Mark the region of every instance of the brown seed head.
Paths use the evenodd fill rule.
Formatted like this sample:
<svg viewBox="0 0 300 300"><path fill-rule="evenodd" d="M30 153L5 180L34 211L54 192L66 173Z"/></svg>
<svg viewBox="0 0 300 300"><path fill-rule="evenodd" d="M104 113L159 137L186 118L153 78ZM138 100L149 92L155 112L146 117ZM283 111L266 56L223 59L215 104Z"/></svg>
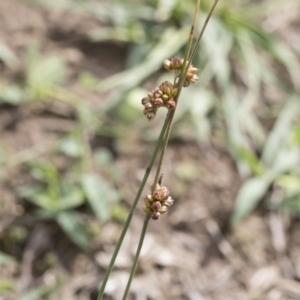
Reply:
<svg viewBox="0 0 300 300"><path fill-rule="evenodd" d="M167 101L166 106L169 110L174 110L176 106L176 103L173 99L173 97L171 100Z"/></svg>
<svg viewBox="0 0 300 300"><path fill-rule="evenodd" d="M164 102L162 98L158 98L154 100L154 104L158 107L159 107L164 105Z"/></svg>
<svg viewBox="0 0 300 300"><path fill-rule="evenodd" d="M172 83L168 81L164 81L159 87L160 91L162 91L162 93L169 95L170 95L173 89L173 87Z"/></svg>
<svg viewBox="0 0 300 300"><path fill-rule="evenodd" d="M171 61L173 69L180 69L182 67L183 63L184 60L177 57L173 57Z"/></svg>
<svg viewBox="0 0 300 300"><path fill-rule="evenodd" d="M146 114L147 119L150 121L154 119L156 115L154 112L150 112Z"/></svg>
<svg viewBox="0 0 300 300"><path fill-rule="evenodd" d="M162 206L160 202L158 201L156 201L152 203L151 208L156 211L158 211Z"/></svg>
<svg viewBox="0 0 300 300"><path fill-rule="evenodd" d="M160 216L160 213L157 211L153 211L155 212L152 212L151 218L154 220L158 220Z"/></svg>
<svg viewBox="0 0 300 300"><path fill-rule="evenodd" d="M169 71L172 70L172 64L170 60L166 59L165 59L163 64L164 64L165 69Z"/></svg>
<svg viewBox="0 0 300 300"><path fill-rule="evenodd" d="M146 97L142 99L141 102L143 105L144 105L149 102L150 102L150 98L148 97Z"/></svg>

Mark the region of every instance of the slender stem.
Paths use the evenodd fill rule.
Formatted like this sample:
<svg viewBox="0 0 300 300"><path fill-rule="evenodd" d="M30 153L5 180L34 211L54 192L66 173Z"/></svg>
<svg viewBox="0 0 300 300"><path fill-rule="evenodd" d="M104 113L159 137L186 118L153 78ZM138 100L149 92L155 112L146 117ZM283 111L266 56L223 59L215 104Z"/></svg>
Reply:
<svg viewBox="0 0 300 300"><path fill-rule="evenodd" d="M152 193L153 193L155 189L158 182L161 170L165 152L167 147L171 129L172 127L172 123L175 113L176 108L175 110L171 111L170 121L168 125L167 132L166 136L165 136L157 169L154 182L152 186ZM191 49L192 44L194 36L194 30L197 19L199 12L199 11L201 0L197 0L196 8L195 11L192 24L190 31L186 48L184 58L183 66L185 66L188 59L190 55ZM187 67L182 69L179 76L178 90L178 94L175 98L175 102L178 103L178 101L183 85L185 78L189 65L188 63ZM176 83L176 77L174 80L174 87Z"/></svg>
<svg viewBox="0 0 300 300"><path fill-rule="evenodd" d="M135 256L133 265L131 271L124 294L122 300L126 300L133 278L134 277L138 262L144 239L148 224L150 218L150 214L147 214L145 217L143 226L139 241L139 242Z"/></svg>
<svg viewBox="0 0 300 300"><path fill-rule="evenodd" d="M197 0L196 8L195 11L192 24L189 35L187 45L185 50L183 66L185 66L190 54L190 51L194 35L194 31L197 18L199 13L199 9L201 1L202 0ZM176 98L177 100L179 97L180 91L182 87L186 73L185 75L185 72L181 71L179 78L179 82L180 84L182 81L181 88L179 83L179 92Z"/></svg>
<svg viewBox="0 0 300 300"><path fill-rule="evenodd" d="M143 190L152 168L158 152L161 146L171 115L170 111L167 115L159 136L158 140L151 158L146 170L133 204L130 211L123 228L117 243L109 265L107 269L101 286L98 295L97 300L101 300L103 297L106 285L111 272L115 262L117 256L127 231L135 210L139 199Z"/></svg>
<svg viewBox="0 0 300 300"><path fill-rule="evenodd" d="M172 123L173 117L175 113L175 109L171 114L170 121L167 128L166 133L163 144L160 156L156 173L154 183L153 183L151 192L153 193L155 190L156 186L159 181L159 178L165 153L167 146L169 138L172 125Z"/></svg>
<svg viewBox="0 0 300 300"><path fill-rule="evenodd" d="M203 26L202 27L197 39L190 56L189 59L189 64L190 64L194 57L200 42L204 32L206 28L212 14L218 2L218 0L215 0L215 1L210 10L208 16L207 16Z"/></svg>
<svg viewBox="0 0 300 300"><path fill-rule="evenodd" d="M153 186L154 190L158 181L164 155L168 142L175 112L174 110L168 113L155 148L141 184L131 209L124 226L107 270L101 287L99 293L97 300L101 300L103 298L105 287L124 238L134 213L137 204L148 178L158 152L162 143L163 143L158 169L157 170ZM218 1L216 0L215 1L206 19L195 45L191 52L192 41L193 43L194 30L201 0L197 0L197 4L195 13L189 36L185 53L183 66L185 66L180 73L178 87L178 93L174 100L177 104L180 95L189 66L195 54L200 41L205 30L208 22ZM125 300L128 294L131 283L136 269L139 256L142 246L150 215L146 215L141 235L134 262L123 298Z"/></svg>

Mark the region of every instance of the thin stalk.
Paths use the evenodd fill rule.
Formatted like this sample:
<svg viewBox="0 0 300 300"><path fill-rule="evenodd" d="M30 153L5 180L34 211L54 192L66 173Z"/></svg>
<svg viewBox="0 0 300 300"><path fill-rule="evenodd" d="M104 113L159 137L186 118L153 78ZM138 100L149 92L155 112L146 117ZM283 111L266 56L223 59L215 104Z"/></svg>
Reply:
<svg viewBox="0 0 300 300"><path fill-rule="evenodd" d="M202 27L196 42L192 51L191 54L187 51L186 51L183 64L185 67L185 62L188 60L188 63L186 67L180 75L179 83L179 91L177 96L175 100L176 102L177 103L181 92L184 80L190 65L194 57L204 32L211 16L219 0L215 0L215 1L208 14ZM155 180L153 186L153 192L156 186L157 182L160 172L165 153L168 143L170 135L173 122L173 120L175 113L175 109L172 114L170 120L164 140L163 146L160 157L156 175ZM187 49L191 50L190 49L190 45L192 44L193 38L194 27L196 22L196 18L194 16L194 18L189 37L189 41ZM197 2L197 7L199 8L201 0ZM184 76L180 76L183 74L184 74ZM198 13L198 10L195 11ZM188 56L188 59L187 58L186 56Z"/></svg>
<svg viewBox="0 0 300 300"><path fill-rule="evenodd" d="M101 287L99 293L97 300L101 300L103 296L106 284L126 233L134 213L137 204L147 180L161 144L162 144L162 149L158 167L152 189L154 190L159 179L161 167L168 142L174 116L176 109L169 112L167 116L150 162L147 168L139 189L118 241L110 263ZM195 44L191 52L191 50L194 34L194 30L201 0L197 0L197 4L188 40L184 58L183 66L185 66L180 73L178 87L178 93L174 100L177 104L180 95L189 66L195 54L200 41L205 30L208 22L218 1L216 0L213 5ZM144 223L133 265L123 298L125 300L128 294L133 277L135 273L139 257L150 216L151 215L147 214Z"/></svg>
<svg viewBox="0 0 300 300"><path fill-rule="evenodd" d="M189 59L189 65L193 59L195 55L202 37L204 32L216 6L218 2L218 0L215 0L215 1L210 10L202 27L197 39L190 56Z"/></svg>
<svg viewBox="0 0 300 300"><path fill-rule="evenodd" d="M170 119L166 132L162 148L161 153L159 160L157 169L154 182L152 186L152 191L151 189L152 195L155 190L157 183L158 183L161 170L163 161L169 138L172 125L173 115L174 117L175 111L174 109L171 114Z"/></svg>
<svg viewBox="0 0 300 300"><path fill-rule="evenodd" d="M172 125L173 118L175 113L176 108L175 110L171 111L170 121L168 125L167 132L168 133L165 138L164 141L156 173L154 182L152 186L152 193L153 193L155 189L158 182L163 161L169 138ZM197 19L199 12L199 11L201 0L197 0L196 9L193 18L192 24L189 35L187 45L185 50L183 66L185 66L186 63L189 57L194 36L194 30ZM180 95L188 67L187 69L183 69L180 73L179 77L178 92L177 96L175 98L175 102L177 103ZM174 80L174 87L176 83L176 77Z"/></svg>
<svg viewBox="0 0 300 300"><path fill-rule="evenodd" d="M123 228L117 243L109 265L104 277L104 279L100 288L97 300L102 300L107 282L115 262L116 258L118 254L124 238L128 229L130 223L137 205L138 201L139 200L145 185L147 181L155 160L159 149L160 149L170 119L171 113L169 112L166 117L165 121L162 128L157 142L151 158L146 170L133 204L130 211Z"/></svg>
<svg viewBox="0 0 300 300"><path fill-rule="evenodd" d="M145 217L143 226L139 241L139 242L135 256L133 265L131 271L124 294L122 300L126 300L133 278L134 277L138 262L144 239L148 224L150 218L150 214L147 214Z"/></svg>
<svg viewBox="0 0 300 300"><path fill-rule="evenodd" d="M187 45L185 50L183 66L185 66L186 63L189 57L194 35L194 32L195 26L199 12L199 11L201 0L197 0L196 9L193 18L192 24L189 35ZM180 73L179 82L181 82L183 84L185 76L184 72L182 72ZM182 88L179 88L179 92L176 98L177 99L179 98L180 90Z"/></svg>

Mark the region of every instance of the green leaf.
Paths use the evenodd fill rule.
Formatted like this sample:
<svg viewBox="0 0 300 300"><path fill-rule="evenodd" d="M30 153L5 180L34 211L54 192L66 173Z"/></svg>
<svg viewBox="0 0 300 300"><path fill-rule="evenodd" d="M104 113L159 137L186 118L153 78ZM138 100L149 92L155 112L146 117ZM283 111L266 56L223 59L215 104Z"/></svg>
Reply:
<svg viewBox="0 0 300 300"><path fill-rule="evenodd" d="M251 178L245 181L239 191L236 200L234 211L232 216L231 221L233 225L237 224L239 222L253 210L265 194L269 187L271 183L271 179L264 177L254 177L256 178Z"/></svg>
<svg viewBox="0 0 300 300"><path fill-rule="evenodd" d="M243 147L237 147L239 146L235 147L237 154L239 158L247 163L253 174L257 175L261 175L265 172L265 168L264 167L261 163L258 158L250 149Z"/></svg>
<svg viewBox="0 0 300 300"><path fill-rule="evenodd" d="M110 218L110 204L111 204L119 199L119 195L111 186L106 180L99 175L95 174L87 174L82 177L82 184L88 200L93 210L99 219L105 221Z"/></svg>
<svg viewBox="0 0 300 300"><path fill-rule="evenodd" d="M295 176L291 175L283 175L277 179L275 183L279 186L283 188L291 191L300 193L300 177Z"/></svg>
<svg viewBox="0 0 300 300"><path fill-rule="evenodd" d="M282 149L287 144L288 140L289 133L291 132L292 127L292 123L295 116L299 107L299 100L297 96L293 97L295 98L290 99L282 110L271 132L268 137L263 150L262 156L262 160L265 165L271 167L276 161L277 157Z"/></svg>
<svg viewBox="0 0 300 300"><path fill-rule="evenodd" d="M77 188L73 186L69 186L69 192L64 195L66 196L62 196L59 203L59 209L62 210L68 209L75 208L82 205L85 201L85 197L84 193L81 188Z"/></svg>
<svg viewBox="0 0 300 300"><path fill-rule="evenodd" d="M82 222L79 214L73 211L64 211L66 212L61 212L56 216L56 220L57 222L72 241L80 247L85 250L89 249L90 240L88 235Z"/></svg>

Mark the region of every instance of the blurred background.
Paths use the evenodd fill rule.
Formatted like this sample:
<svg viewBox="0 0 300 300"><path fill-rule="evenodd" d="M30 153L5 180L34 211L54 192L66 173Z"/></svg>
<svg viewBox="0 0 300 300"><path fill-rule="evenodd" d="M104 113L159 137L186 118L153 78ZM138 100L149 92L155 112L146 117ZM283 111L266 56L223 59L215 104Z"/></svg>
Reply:
<svg viewBox="0 0 300 300"><path fill-rule="evenodd" d="M172 75L162 68L163 59L183 55L196 2L191 0L109 0L0 0L0 275L0 299L29 300L94 300L134 197L157 139L166 111L161 109L153 122L148 122L142 112L141 98L165 80L172 80ZM300 146L300 79L300 3L296 0L250 1L220 1L208 26L193 64L199 68L199 83L183 91L179 104L163 168L164 180L176 202L167 215L150 224L136 275L132 286L130 299L253 300L300 299ZM142 200L137 209L107 287L106 299L121 299L131 265L144 217ZM197 34L213 1L203 0ZM148 194L153 174L143 194Z"/></svg>

